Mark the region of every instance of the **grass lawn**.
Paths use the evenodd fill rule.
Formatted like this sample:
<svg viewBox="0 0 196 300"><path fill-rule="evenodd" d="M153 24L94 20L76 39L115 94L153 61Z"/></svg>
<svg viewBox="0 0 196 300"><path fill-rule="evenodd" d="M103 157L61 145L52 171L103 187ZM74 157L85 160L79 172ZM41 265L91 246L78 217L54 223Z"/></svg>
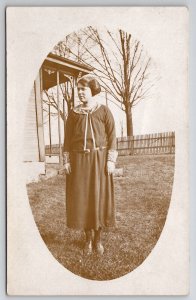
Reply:
<svg viewBox="0 0 196 300"><path fill-rule="evenodd" d="M103 231L103 242L105 250L104 255L101 257L95 254L85 258L82 251L85 239L84 232L66 228L65 186L65 175L59 175L47 180L43 180L37 183L32 183L27 186L30 203L35 221L42 237L48 248L56 259L64 266L73 273L86 278L94 280L109 280L120 277L130 272L140 265L150 253L158 240L165 222L170 202L173 182L174 170L174 155L150 156L131 156L119 157L117 167L123 167L124 173L123 177L115 177L116 213L116 228Z"/></svg>

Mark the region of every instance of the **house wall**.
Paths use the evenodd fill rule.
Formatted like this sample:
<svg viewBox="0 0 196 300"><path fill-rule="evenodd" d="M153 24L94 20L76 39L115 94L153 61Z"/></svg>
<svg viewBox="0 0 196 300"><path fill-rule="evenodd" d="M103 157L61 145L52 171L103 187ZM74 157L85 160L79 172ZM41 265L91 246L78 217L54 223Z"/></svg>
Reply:
<svg viewBox="0 0 196 300"><path fill-rule="evenodd" d="M26 113L26 117L24 135L24 161L27 162L31 162L33 161L38 162L39 160L39 156L38 139L37 132L36 113L35 94L34 86L31 91L30 96L28 102Z"/></svg>
<svg viewBox="0 0 196 300"><path fill-rule="evenodd" d="M43 123L42 116L40 113L42 110L40 98L40 91L37 87L40 83L40 77L38 76L32 89L29 97L27 106L25 123L24 136L24 171L26 175L26 182L29 183L33 181L38 181L41 174L45 174L45 156L43 159L43 150L45 147L43 137Z"/></svg>

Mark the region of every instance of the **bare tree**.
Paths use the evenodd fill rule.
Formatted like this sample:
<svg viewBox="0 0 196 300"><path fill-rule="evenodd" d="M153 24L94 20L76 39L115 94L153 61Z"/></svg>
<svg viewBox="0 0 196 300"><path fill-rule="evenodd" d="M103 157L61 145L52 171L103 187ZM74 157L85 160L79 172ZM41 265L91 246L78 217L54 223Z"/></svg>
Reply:
<svg viewBox="0 0 196 300"><path fill-rule="evenodd" d="M44 108L43 108L45 112L54 116L58 114L58 110L60 115L60 116L63 121L66 122L67 116L70 110L73 106L73 101L72 96L68 91L68 89L66 83L62 83L59 85L62 98L58 106L57 99L57 98L53 91L53 88L51 88L49 92L49 90L44 90L44 95L45 93L46 97L43 97L43 102ZM55 109L55 112L51 112L51 107ZM66 104L67 107L65 107L65 102Z"/></svg>
<svg viewBox="0 0 196 300"><path fill-rule="evenodd" d="M150 78L151 66L151 59L144 50L143 46L140 41L133 38L132 35L127 33L122 30L118 30L116 34L106 30L105 34L90 26L85 29L79 31L68 36L65 41L62 41L58 46L67 50L63 53L69 53L69 57L84 63L91 64L94 68L94 72L99 78L104 90L113 97L109 100L115 103L118 107L124 111L126 115L127 131L127 136L133 136L132 108L141 100L147 98L154 83Z"/></svg>

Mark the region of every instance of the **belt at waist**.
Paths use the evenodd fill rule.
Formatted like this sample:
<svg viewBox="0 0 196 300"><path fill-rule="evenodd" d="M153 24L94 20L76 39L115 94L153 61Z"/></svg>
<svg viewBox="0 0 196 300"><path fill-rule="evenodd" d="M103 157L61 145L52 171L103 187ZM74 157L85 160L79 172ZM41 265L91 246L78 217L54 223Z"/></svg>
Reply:
<svg viewBox="0 0 196 300"><path fill-rule="evenodd" d="M107 148L106 146L102 146L94 148L90 149L87 149L89 148L82 150L71 150L71 152L86 153L95 152L93 151L103 150Z"/></svg>

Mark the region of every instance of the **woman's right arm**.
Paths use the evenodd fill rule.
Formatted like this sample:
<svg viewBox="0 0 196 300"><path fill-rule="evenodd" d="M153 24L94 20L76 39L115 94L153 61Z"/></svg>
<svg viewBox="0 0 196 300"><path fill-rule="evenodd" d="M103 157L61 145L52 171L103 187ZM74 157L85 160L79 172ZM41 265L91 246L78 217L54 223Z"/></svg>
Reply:
<svg viewBox="0 0 196 300"><path fill-rule="evenodd" d="M71 111L68 116L65 126L64 142L63 153L63 163L65 170L66 174L70 174L71 173L70 156L70 152L71 140L73 128L72 111Z"/></svg>

